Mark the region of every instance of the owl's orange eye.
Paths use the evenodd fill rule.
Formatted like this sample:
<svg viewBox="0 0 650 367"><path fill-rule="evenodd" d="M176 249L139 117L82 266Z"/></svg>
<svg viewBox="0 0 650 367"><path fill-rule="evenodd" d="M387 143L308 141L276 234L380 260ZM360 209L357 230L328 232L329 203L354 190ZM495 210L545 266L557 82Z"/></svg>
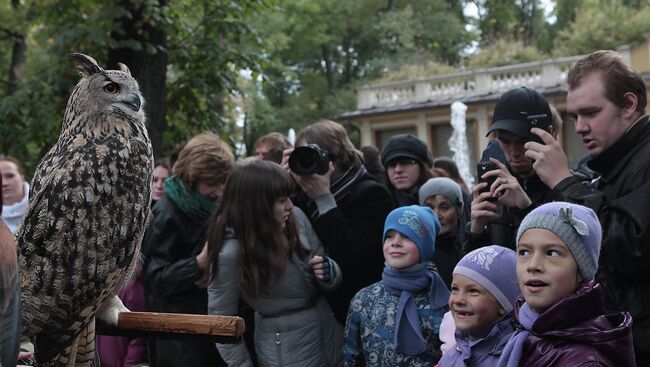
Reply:
<svg viewBox="0 0 650 367"><path fill-rule="evenodd" d="M114 94L118 93L120 89L118 84L116 83L110 83L106 85L103 88L105 92L110 94Z"/></svg>

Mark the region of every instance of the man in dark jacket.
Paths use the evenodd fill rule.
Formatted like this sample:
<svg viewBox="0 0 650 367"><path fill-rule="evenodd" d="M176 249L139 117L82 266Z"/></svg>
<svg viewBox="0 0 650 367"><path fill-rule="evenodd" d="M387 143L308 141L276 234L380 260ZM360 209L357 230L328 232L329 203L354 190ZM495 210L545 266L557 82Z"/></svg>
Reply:
<svg viewBox="0 0 650 367"><path fill-rule="evenodd" d="M551 195L556 200L570 201L590 207L596 212L603 227L603 239L598 272L595 280L602 284L606 307L611 310L629 311L633 318L633 334L637 366L650 366L650 225L650 137L650 122L645 112L647 101L646 86L641 74L623 61L619 55L612 51L597 51L577 61L568 74L567 111L576 121L576 130L592 158L588 163L588 167L602 176L590 185L585 185L570 175L566 157L555 140L548 134L539 130L532 130L544 140L545 144L527 143L527 156L535 160L534 166L540 177L552 190Z"/></svg>
<svg viewBox="0 0 650 367"><path fill-rule="evenodd" d="M536 207L550 201L549 194L550 190L546 184L541 181L533 167L533 161L526 157L524 144L540 138L530 132L531 127L540 127L552 136L556 136L560 123L559 119L554 119L550 106L544 96L535 90L525 87L520 87L504 93L497 102L493 116L493 124L488 133L494 132L508 163L504 164L494 157L490 159L498 168L485 174L484 178L496 179L490 188L485 183L477 185L474 190L471 206L471 220L464 250L465 253L489 244L498 244L515 250L514 236L519 225L524 216ZM479 193L482 188L488 192Z"/></svg>
<svg viewBox="0 0 650 367"><path fill-rule="evenodd" d="M303 147L309 144L315 144L327 151L330 160L328 171L323 174L298 175L291 169L286 154L282 164L286 169L290 169L302 191L294 198L294 203L307 214L317 234L327 251L329 256L340 265L343 275L342 285L328 297L336 318L344 326L349 305L352 298L359 290L380 280L384 264L382 245L382 233L385 219L393 207L391 196L385 187L370 176L363 165L361 153L354 148L343 126L333 121L321 120L305 128L296 138L296 147Z"/></svg>

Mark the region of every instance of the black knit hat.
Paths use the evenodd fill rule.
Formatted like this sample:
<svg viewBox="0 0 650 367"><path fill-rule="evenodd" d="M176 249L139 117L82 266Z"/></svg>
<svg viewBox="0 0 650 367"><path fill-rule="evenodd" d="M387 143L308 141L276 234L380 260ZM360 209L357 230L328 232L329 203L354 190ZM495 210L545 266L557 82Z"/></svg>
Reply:
<svg viewBox="0 0 650 367"><path fill-rule="evenodd" d="M525 87L520 87L509 91L503 94L497 102L494 110L492 127L488 130L488 134L495 130L505 130L527 140L539 140L538 136L530 132L531 128L537 127L548 131L553 119L549 104L543 95L533 89Z"/></svg>
<svg viewBox="0 0 650 367"><path fill-rule="evenodd" d="M419 162L428 164L430 168L433 164L433 159L425 142L421 140L412 134L399 134L390 138L387 144L382 150L381 155L382 164L385 168L389 162L397 158L411 158Z"/></svg>

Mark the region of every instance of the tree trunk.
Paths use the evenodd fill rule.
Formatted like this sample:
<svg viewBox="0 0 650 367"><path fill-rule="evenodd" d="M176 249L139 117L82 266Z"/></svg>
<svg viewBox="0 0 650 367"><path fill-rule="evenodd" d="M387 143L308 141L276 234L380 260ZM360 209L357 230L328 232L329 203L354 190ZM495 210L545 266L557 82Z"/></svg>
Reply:
<svg viewBox="0 0 650 367"><path fill-rule="evenodd" d="M108 67L114 67L120 61L129 67L133 76L138 81L146 103L144 108L146 112L148 133L151 140L155 158L159 158L162 153L163 132L166 126L165 121L165 98L166 70L168 58L166 47L166 36L164 30L150 20L144 20L144 8L128 0L123 0L119 3L130 13L131 17L124 17L120 19L122 33L113 33L112 38L119 42L125 40L135 40L142 45L142 50L136 50L124 47L110 50L108 54ZM163 7L165 0L158 0L158 5ZM156 47L155 51L151 50L151 46Z"/></svg>
<svg viewBox="0 0 650 367"><path fill-rule="evenodd" d="M327 81L328 91L330 94L334 92L335 85L334 80L332 61L331 54L330 54L328 45L322 45L321 47L322 55L322 59L324 63L325 73L326 79Z"/></svg>
<svg viewBox="0 0 650 367"><path fill-rule="evenodd" d="M16 92L18 84L22 78L22 68L26 61L26 56L27 46L25 36L24 34L17 33L13 33L12 36L14 40L13 42L11 62L9 71L7 95L12 95ZM19 10L21 6L20 0L12 0L11 5L14 10Z"/></svg>

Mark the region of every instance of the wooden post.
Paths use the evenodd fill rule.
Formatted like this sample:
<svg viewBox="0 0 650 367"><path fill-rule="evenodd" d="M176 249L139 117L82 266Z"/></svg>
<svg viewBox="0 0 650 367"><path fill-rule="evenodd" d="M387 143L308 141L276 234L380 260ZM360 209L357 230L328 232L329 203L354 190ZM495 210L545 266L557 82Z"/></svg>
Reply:
<svg viewBox="0 0 650 367"><path fill-rule="evenodd" d="M127 336L152 336L166 338L207 338L215 342L224 343L237 343L241 342L245 327L244 319L236 316L223 316L143 312L123 312L119 314L117 327L97 323L97 334L102 335Z"/></svg>

